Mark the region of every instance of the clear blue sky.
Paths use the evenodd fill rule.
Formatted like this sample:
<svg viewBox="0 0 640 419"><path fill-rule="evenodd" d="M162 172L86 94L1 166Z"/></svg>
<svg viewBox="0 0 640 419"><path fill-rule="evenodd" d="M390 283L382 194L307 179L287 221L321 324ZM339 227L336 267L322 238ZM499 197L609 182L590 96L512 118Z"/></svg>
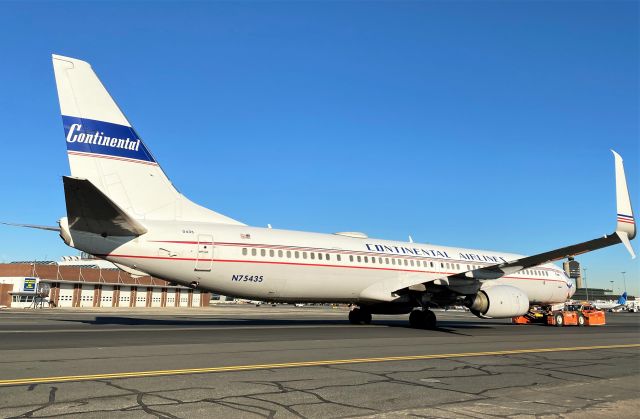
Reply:
<svg viewBox="0 0 640 419"><path fill-rule="evenodd" d="M419 242L533 253L597 237L614 229L615 213L612 147L624 156L634 205L639 211L639 4L635 1L349 2L91 3L0 2L1 85L0 182L2 193L0 220L53 225L65 212L61 177L69 172L50 58L51 52L89 60L179 190L197 202L252 225L326 232L357 230L379 238L405 240L410 233ZM55 233L0 227L0 260L53 259L76 252L65 246ZM621 245L580 257L591 286L622 288L621 271L627 271L627 288L637 295L639 270Z"/></svg>

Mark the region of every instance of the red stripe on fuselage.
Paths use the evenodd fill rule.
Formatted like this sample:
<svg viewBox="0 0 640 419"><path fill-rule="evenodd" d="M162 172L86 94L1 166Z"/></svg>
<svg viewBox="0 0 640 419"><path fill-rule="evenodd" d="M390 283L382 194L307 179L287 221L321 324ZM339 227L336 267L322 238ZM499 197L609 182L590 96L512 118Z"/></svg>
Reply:
<svg viewBox="0 0 640 419"><path fill-rule="evenodd" d="M117 254L105 254L96 256L104 257L111 257L165 260L190 261L233 263L247 263L280 265L303 266L354 269L362 269L418 273L444 275L453 275L458 274L455 272L448 272L426 271L405 269L401 269L367 266L355 266L319 264L313 263L282 262L274 261L239 260L231 259L205 259L185 258L150 256L129 255ZM566 281L545 278L517 277L504 276L503 278L558 282L564 283Z"/></svg>

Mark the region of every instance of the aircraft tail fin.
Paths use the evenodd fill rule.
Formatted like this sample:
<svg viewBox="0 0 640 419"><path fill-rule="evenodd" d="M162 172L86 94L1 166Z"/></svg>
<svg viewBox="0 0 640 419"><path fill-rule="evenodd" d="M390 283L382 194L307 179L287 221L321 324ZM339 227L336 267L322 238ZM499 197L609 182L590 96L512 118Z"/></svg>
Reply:
<svg viewBox="0 0 640 419"><path fill-rule="evenodd" d="M235 220L202 207L190 201L176 190L142 140L87 62L53 54L52 59L66 140L67 150L72 176L88 180L116 205L136 219L205 221L232 224L243 224Z"/></svg>
<svg viewBox="0 0 640 419"><path fill-rule="evenodd" d="M620 305L625 305L627 301L627 292L625 291L618 299L617 303Z"/></svg>

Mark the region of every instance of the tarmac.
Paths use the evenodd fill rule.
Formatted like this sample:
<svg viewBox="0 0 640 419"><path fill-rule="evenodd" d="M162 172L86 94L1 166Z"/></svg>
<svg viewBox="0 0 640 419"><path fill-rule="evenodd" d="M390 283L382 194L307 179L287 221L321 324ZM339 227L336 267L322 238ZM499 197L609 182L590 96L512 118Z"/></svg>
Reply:
<svg viewBox="0 0 640 419"><path fill-rule="evenodd" d="M277 306L222 305L195 309L79 309L0 310L0 417L157 417L161 418L226 417L326 418L337 417L440 417L444 418L487 417L609 417L636 416L640 408L640 315L631 313L607 314L607 326L554 328L542 325L512 326L508 320L481 320L466 312L438 311L438 330L416 330L408 327L407 316L375 316L372 326L349 325L346 308Z"/></svg>

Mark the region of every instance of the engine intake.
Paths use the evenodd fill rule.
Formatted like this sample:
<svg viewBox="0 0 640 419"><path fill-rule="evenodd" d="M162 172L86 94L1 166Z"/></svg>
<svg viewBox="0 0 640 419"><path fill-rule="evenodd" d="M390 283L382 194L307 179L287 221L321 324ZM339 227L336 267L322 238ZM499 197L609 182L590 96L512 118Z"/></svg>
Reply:
<svg viewBox="0 0 640 419"><path fill-rule="evenodd" d="M504 285L496 285L479 291L477 295L468 299L466 304L472 313L481 318L508 318L526 314L530 307L528 296L520 289L512 286Z"/></svg>

